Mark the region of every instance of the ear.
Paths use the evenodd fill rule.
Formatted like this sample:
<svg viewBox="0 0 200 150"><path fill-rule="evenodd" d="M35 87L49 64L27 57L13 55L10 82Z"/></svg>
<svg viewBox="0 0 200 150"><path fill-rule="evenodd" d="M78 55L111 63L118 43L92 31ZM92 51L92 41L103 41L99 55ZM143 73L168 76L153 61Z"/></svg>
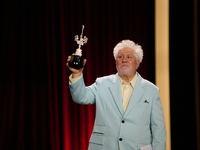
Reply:
<svg viewBox="0 0 200 150"><path fill-rule="evenodd" d="M138 69L140 65L140 61L138 60L136 60L136 71Z"/></svg>

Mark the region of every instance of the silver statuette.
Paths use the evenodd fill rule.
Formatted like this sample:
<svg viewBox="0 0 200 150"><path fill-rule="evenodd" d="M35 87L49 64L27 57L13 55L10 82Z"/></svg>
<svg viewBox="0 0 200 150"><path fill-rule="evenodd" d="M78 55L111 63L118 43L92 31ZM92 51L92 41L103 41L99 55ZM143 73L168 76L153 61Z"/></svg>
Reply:
<svg viewBox="0 0 200 150"><path fill-rule="evenodd" d="M75 41L77 42L78 46L74 55L71 55L71 58L68 64L69 66L76 69L83 68L84 66L84 57L83 59L82 53L81 46L85 44L86 42L87 44L88 39L85 35L83 38L83 35L84 25L82 25L82 31L80 36L80 40L78 35L75 36Z"/></svg>
<svg viewBox="0 0 200 150"><path fill-rule="evenodd" d="M85 27L86 26L82 25L82 31L80 36L80 40L78 35L75 35L75 40L79 46L78 47L76 50L75 55L82 56L82 51L81 46L87 43L88 39L85 35L83 38L83 32Z"/></svg>

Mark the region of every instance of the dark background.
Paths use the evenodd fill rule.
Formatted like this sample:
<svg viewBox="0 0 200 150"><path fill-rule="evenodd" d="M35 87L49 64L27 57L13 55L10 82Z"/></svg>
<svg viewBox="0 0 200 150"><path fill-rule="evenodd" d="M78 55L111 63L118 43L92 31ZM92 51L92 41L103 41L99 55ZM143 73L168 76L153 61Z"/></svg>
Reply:
<svg viewBox="0 0 200 150"><path fill-rule="evenodd" d="M1 5L2 17L0 63L0 149L5 150L15 149L20 150L42 149L63 150L83 150L87 148L90 135L92 130L95 113L95 108L93 105L89 106L81 106L74 103L71 99L68 87L68 77L70 73L65 65L67 56L72 54L78 46L74 41L74 35L80 35L81 31L81 26L85 25L84 35L88 37L88 43L82 47L83 51L83 56L88 60L84 72L84 76L86 85L93 83L97 77L106 75L116 73L115 65L112 53L113 47L120 41L124 39L130 39L141 45L144 51L144 59L138 71L143 77L155 83L155 40L154 17L155 13L153 0L127 0L123 1L105 0L94 1L90 0L81 1L75 0L71 1L59 0L55 0L29 1L22 0L18 1L3 1ZM194 40L193 1L189 0L175 2L170 0L170 79L171 123L171 137L172 149L179 149L180 145L187 149L197 149L197 129L196 125L197 121L196 115L195 90L194 84L196 81L194 78L195 73L194 64Z"/></svg>
<svg viewBox="0 0 200 150"><path fill-rule="evenodd" d="M197 107L199 111L200 105L196 107L195 98L195 81L198 86L198 93L200 93L199 88L200 82L194 78L196 73L199 73L195 70L194 51L195 47L194 40L194 32L197 32L198 38L198 44L199 42L199 31L195 30L194 25L194 1L187 0L185 1L171 1L170 2L170 88L171 126L171 131L172 149L197 149L197 143L200 144L200 139L196 137L199 133L197 135L197 119L196 117ZM199 59L198 60L198 70L200 70ZM198 13L198 26L199 24L199 11ZM198 59L200 55L198 47ZM200 127L200 124L198 124L198 131ZM198 98L196 101L200 101ZM198 74L198 78L200 77ZM200 149L198 146L198 150ZM198 6L199 9L199 3Z"/></svg>

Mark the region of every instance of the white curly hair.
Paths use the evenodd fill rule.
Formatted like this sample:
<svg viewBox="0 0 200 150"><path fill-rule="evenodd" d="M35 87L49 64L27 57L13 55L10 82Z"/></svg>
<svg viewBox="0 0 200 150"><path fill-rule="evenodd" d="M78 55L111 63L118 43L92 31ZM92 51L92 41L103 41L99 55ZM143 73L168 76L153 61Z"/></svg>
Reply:
<svg viewBox="0 0 200 150"><path fill-rule="evenodd" d="M143 51L141 46L130 40L123 40L117 44L114 48L113 50L113 54L115 59L116 60L119 50L121 50L125 48L129 48L133 50L134 52L134 56L135 54L136 60L138 60L141 64L143 57Z"/></svg>

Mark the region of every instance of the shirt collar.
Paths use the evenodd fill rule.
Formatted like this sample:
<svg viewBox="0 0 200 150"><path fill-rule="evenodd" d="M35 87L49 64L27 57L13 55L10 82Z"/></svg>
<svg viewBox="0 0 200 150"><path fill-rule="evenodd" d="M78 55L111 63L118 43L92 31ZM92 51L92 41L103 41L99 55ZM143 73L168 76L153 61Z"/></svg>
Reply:
<svg viewBox="0 0 200 150"><path fill-rule="evenodd" d="M119 77L120 79L121 86L124 84L130 84L130 85L133 89L135 85L138 77L137 72L134 77L131 81L127 83L125 82Z"/></svg>

